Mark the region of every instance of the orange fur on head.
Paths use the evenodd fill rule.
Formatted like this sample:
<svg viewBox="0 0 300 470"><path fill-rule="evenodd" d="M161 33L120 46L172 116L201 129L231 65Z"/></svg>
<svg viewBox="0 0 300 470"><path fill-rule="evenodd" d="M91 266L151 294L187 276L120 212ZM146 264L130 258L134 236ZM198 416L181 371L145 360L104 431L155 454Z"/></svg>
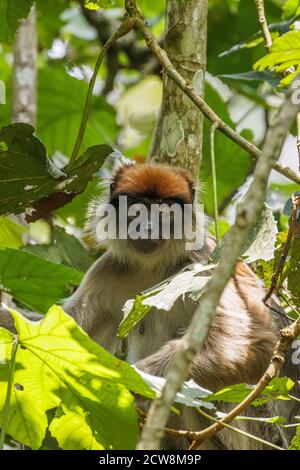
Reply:
<svg viewBox="0 0 300 470"><path fill-rule="evenodd" d="M117 173L112 184L112 195L131 193L157 199L164 198L173 198L177 197L183 199L185 203L193 203L195 187L195 182L189 172L181 168L175 168L168 166L163 166L147 164L135 164L122 167Z"/></svg>

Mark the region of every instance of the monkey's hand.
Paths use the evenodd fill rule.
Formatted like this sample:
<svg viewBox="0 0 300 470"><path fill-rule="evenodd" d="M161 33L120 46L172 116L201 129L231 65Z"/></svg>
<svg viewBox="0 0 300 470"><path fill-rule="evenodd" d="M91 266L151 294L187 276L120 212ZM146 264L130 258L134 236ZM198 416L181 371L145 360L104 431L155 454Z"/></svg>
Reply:
<svg viewBox="0 0 300 470"><path fill-rule="evenodd" d="M156 352L149 356L137 362L135 365L137 368L151 375L157 375L155 376L165 377L170 363L172 360L175 354L180 348L181 343L182 339L175 339L177 340L172 340L167 343L160 349Z"/></svg>

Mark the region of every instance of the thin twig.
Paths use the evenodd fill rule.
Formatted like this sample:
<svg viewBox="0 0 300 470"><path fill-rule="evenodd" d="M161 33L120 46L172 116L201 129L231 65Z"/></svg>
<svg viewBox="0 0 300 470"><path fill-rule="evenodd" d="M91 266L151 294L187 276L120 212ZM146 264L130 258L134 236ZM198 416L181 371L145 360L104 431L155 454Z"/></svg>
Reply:
<svg viewBox="0 0 300 470"><path fill-rule="evenodd" d="M264 445L267 446L271 447L277 450L285 450L285 449L269 442L243 430L230 425L226 423L223 423L222 426L242 435L243 435ZM199 408L196 410L204 417L216 423L220 422L219 421L208 414L201 409ZM193 443L190 447L190 450L194 449L193 448ZM196 437L195 442L198 441Z"/></svg>
<svg viewBox="0 0 300 470"><path fill-rule="evenodd" d="M9 414L11 394L13 383L14 374L16 357L19 341L18 343L18 336L16 335L13 342L8 374L7 387L5 402L2 415L1 433L0 438L0 450L3 450L4 446L7 426Z"/></svg>
<svg viewBox="0 0 300 470"><path fill-rule="evenodd" d="M171 63L165 51L159 46L158 42L148 26L144 22L139 15L134 17L134 11L130 5L135 4L135 0L127 0L126 4L128 13L130 14L135 21L135 26L143 35L147 45L162 66L165 72L179 87L192 101L211 123L215 124L219 131L221 132L237 144L252 156L256 161L261 157L262 153L256 146L240 135L222 120L208 105L200 95L196 92L191 83L187 82ZM272 161L272 168L281 174L298 184L300 184L300 174L295 173L291 168L283 166L282 164L277 161Z"/></svg>
<svg viewBox="0 0 300 470"><path fill-rule="evenodd" d="M263 299L263 302L266 303L273 293L275 288L278 288L277 284L279 279L282 275L282 273L291 244L296 232L297 226L297 218L298 208L300 204L300 198L293 195L292 198L292 211L290 221L289 229L286 242L285 242L283 250L276 270L272 277L271 281L271 285L268 291Z"/></svg>
<svg viewBox="0 0 300 470"><path fill-rule="evenodd" d="M210 438L223 428L224 423L229 423L235 419L239 415L257 398L258 398L265 388L273 378L277 376L285 360L285 353L294 340L295 340L300 333L300 316L293 324L280 331L281 339L278 341L274 351L269 365L265 373L255 387L241 403L240 403L223 418L204 430L198 433L198 439L192 444L191 448L198 448L201 443Z"/></svg>
<svg viewBox="0 0 300 470"><path fill-rule="evenodd" d="M210 131L210 145L211 167L212 172L213 192L214 213L215 223L215 233L217 244L219 246L220 242L219 219L218 208L217 183L216 173L215 156L215 137L216 125L212 123Z"/></svg>
<svg viewBox="0 0 300 470"><path fill-rule="evenodd" d="M266 19L265 13L264 0L255 0L255 1L257 8L258 13L258 17L262 32L263 35L265 40L265 46L268 52L270 52L272 47L272 39Z"/></svg>
<svg viewBox="0 0 300 470"><path fill-rule="evenodd" d="M171 435L172 437L179 438L183 438L187 439L191 441L197 438L197 432L192 431L188 430L177 429L169 428L165 427L164 430L165 434ZM139 416L139 423L141 428L144 426L147 418L147 414L142 410L136 406L136 410Z"/></svg>
<svg viewBox="0 0 300 470"><path fill-rule="evenodd" d="M80 126L76 140L70 159L71 162L76 159L81 146L85 131L91 106L91 102L94 88L95 84L99 71L101 65L105 55L117 40L125 35L134 28L134 21L130 18L126 18L118 28L115 33L111 36L103 46L101 50L95 65L93 73L89 83L88 90L85 102L84 109Z"/></svg>
<svg viewBox="0 0 300 470"><path fill-rule="evenodd" d="M297 318L298 314L298 312L295 307L295 306L291 304L290 300L283 294L281 290L276 290L276 295L283 300L290 309L295 315L295 317L293 318L292 318L287 315L284 317L286 318L290 321L293 322L295 318ZM288 296L288 293L282 284L281 289L285 290Z"/></svg>

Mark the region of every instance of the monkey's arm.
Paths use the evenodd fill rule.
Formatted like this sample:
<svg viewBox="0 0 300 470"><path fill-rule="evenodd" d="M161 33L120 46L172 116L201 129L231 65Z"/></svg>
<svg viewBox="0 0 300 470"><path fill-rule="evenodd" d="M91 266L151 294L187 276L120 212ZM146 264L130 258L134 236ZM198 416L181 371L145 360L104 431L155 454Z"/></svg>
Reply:
<svg viewBox="0 0 300 470"><path fill-rule="evenodd" d="M195 356L189 369L189 377L194 379L201 386L214 390L236 383L256 383L267 367L277 340L280 329L276 323L278 315L274 317L270 311L262 302L264 291L259 281L252 271L242 263L238 263L235 275L229 282L224 291L211 327L207 337L199 351ZM170 363L176 353L181 348L182 338L168 341L163 347L153 354L136 363L137 367L153 375L165 376Z"/></svg>

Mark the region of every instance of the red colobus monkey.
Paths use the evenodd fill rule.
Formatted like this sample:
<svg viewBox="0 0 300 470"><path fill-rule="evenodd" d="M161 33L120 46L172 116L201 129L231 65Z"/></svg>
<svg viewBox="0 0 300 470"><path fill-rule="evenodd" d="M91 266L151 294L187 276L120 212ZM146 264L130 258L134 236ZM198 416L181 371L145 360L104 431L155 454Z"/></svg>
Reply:
<svg viewBox="0 0 300 470"><path fill-rule="evenodd" d="M194 262L207 263L215 244L205 231L205 223L197 228L204 240L203 246L197 250L187 250L186 239L174 237L175 221L170 217L170 238L163 238L159 229L157 237L117 237L107 241L107 251L90 268L76 292L65 302L64 308L93 339L113 354L126 358L130 363L134 363L142 370L153 375L164 376L197 307L197 303L187 297L178 299L170 311L152 311L131 331L125 345L117 336L118 327L123 317L122 308L126 301L167 278ZM262 301L265 293L260 281L247 265L238 261L234 274L225 288L208 335L189 368L189 377L201 386L214 391L236 383L256 384L268 365L281 328L287 324L284 317L266 307ZM167 211L175 202L181 206L193 204L195 195L195 182L188 172L182 169L156 165L138 164L121 167L112 181L109 197L106 201L96 201L89 212L87 228L90 236L94 236L101 217L99 209L105 209L108 202L114 207L118 225L122 217L121 197L126 196L129 208L140 206L150 208L161 203ZM265 444L225 428L212 438L202 444L201 449L265 449ZM287 448L293 431L255 421L239 420L235 426L279 446ZM289 420L300 412L299 405L294 401L272 401L262 407L246 409L248 416L284 416ZM183 407L178 422L173 425L183 429L198 430L208 425L194 408ZM281 373L297 381L292 394L299 394L299 384L300 374L299 365L291 363L292 350L287 356ZM176 439L162 443L165 448L186 448L186 442ZM11 317L0 312L0 325L12 329ZM142 227L145 233L152 227L147 218ZM231 405L219 403L220 410L227 412ZM276 310L280 309L275 299L271 299L276 305ZM126 223L128 229L131 221L129 216Z"/></svg>
<svg viewBox="0 0 300 470"><path fill-rule="evenodd" d="M126 301L196 261L204 263L208 261L214 244L203 227L198 228L204 235L204 246L196 251L186 250L186 239L162 238L159 233L157 238L133 238L108 240L106 253L94 263L85 276L79 288L65 303L64 309L75 318L91 337L115 355L125 355L128 361L135 364L142 370L154 375L164 376L175 353L180 346L183 334L190 322L197 304L188 298L179 298L170 311L151 312L130 332L125 351L123 342L117 338L117 330L122 318L122 308ZM222 295L213 324L203 345L190 366L189 375L199 385L214 391L229 385L245 382L253 385L260 379L269 362L281 328L285 325L285 319L265 306L262 301L264 290L259 280L249 267L239 261L236 266L235 272ZM129 206L142 205L148 208L161 203L168 208L175 202L180 205L194 204L195 182L188 172L179 168L146 164L122 166L113 179L108 202L115 206L118 221L120 217L120 196L126 196ZM265 445L225 428L209 441L205 442L201 448L212 449L262 449ZM290 435L279 427L243 420L238 426L262 438L284 447L288 446ZM264 409L252 409L247 411L251 416L282 415L288 418L297 414L294 403L277 401L266 405ZM202 422L197 411L186 408L181 413L180 426L189 429L198 430L208 423ZM104 202L96 202L89 214L88 229L90 233L95 232L99 219L97 208ZM282 373L295 379L299 378L299 367L287 359ZM163 444L175 448L186 444L176 441ZM223 405L223 412L228 409Z"/></svg>

